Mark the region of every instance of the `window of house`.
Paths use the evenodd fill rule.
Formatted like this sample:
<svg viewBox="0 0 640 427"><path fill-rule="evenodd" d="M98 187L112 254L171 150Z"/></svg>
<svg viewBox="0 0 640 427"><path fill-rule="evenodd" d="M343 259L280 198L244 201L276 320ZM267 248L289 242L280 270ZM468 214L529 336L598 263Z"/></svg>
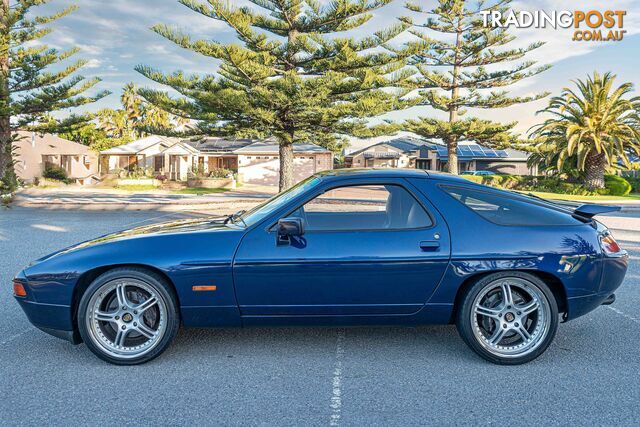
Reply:
<svg viewBox="0 0 640 427"><path fill-rule="evenodd" d="M302 217L305 221L305 229L310 231L398 230L405 229L425 228L432 225L432 219L419 202L403 187L396 185L363 185L336 188L328 191L308 202L291 215Z"/></svg>
<svg viewBox="0 0 640 427"><path fill-rule="evenodd" d="M443 186L442 189L457 200L484 218L499 225L516 226L573 225L582 224L582 222L568 214L559 210L534 203L513 198L500 194L482 191L466 187L455 187Z"/></svg>

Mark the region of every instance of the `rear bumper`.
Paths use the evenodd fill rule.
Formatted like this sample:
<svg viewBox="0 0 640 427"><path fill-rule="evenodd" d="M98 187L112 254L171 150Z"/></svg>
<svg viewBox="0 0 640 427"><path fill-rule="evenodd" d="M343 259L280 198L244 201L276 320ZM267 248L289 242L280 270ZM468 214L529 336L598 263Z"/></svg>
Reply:
<svg viewBox="0 0 640 427"><path fill-rule="evenodd" d="M79 335L73 324L71 307L63 305L59 305L39 303L25 299L17 296L16 299L25 313L30 322L39 329L49 334L76 344L82 342Z"/></svg>
<svg viewBox="0 0 640 427"><path fill-rule="evenodd" d="M600 283L596 293L589 295L568 298L568 309L564 320L570 320L581 316L595 309L604 303L606 305L615 302L615 297L611 301L611 297L623 282L627 270L629 258L627 252L622 252L619 256L602 258L602 273Z"/></svg>
<svg viewBox="0 0 640 427"><path fill-rule="evenodd" d="M612 292L608 291L603 293L580 297L568 298L568 310L564 319L567 320L571 320L586 314L595 309L601 305L607 305L613 303L608 301L612 294Z"/></svg>

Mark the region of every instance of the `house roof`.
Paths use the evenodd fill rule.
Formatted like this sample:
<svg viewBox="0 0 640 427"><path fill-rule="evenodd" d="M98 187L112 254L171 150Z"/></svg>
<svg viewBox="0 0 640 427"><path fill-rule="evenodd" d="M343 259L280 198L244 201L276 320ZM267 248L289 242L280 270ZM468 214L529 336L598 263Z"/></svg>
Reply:
<svg viewBox="0 0 640 427"><path fill-rule="evenodd" d="M121 154L122 155L135 155L157 144L164 143L169 147L174 145L180 142L180 140L176 138L154 135L150 135L150 136L130 142L130 143L111 148L100 152L100 154L113 155Z"/></svg>
<svg viewBox="0 0 640 427"><path fill-rule="evenodd" d="M164 154L177 155L199 154L198 150L185 142L179 142L161 151Z"/></svg>
<svg viewBox="0 0 640 427"><path fill-rule="evenodd" d="M216 137L206 137L198 140L185 140L184 142L199 151L204 153L219 152L233 152L233 151L257 142L255 140L247 139L228 139Z"/></svg>
<svg viewBox="0 0 640 427"><path fill-rule="evenodd" d="M267 140L255 142L254 143L232 151L237 154L279 154L279 146L273 139L267 139ZM293 149L294 153L328 153L330 151L323 147L312 143L303 143L299 144L294 144Z"/></svg>
<svg viewBox="0 0 640 427"><path fill-rule="evenodd" d="M347 137L348 143L347 147L343 151L344 155L348 156L355 152L365 149L380 143L398 139L420 141L420 145L424 142L419 135L412 132L404 131L400 131L393 135L384 135L367 138Z"/></svg>
<svg viewBox="0 0 640 427"><path fill-rule="evenodd" d="M39 134L35 132L27 131L18 131L19 139L12 144L22 150L28 150L41 155L78 155L93 154L88 146L71 141L49 133L43 134Z"/></svg>
<svg viewBox="0 0 640 427"><path fill-rule="evenodd" d="M485 147L470 141L459 141L457 149L457 155L460 160L477 160L514 161L516 160L523 161L527 160L529 155L528 153L512 149L506 149L502 150ZM447 159L447 146L433 142L425 143L423 147L429 150L436 151L437 158Z"/></svg>
<svg viewBox="0 0 640 427"><path fill-rule="evenodd" d="M382 146L388 146L396 149L401 151L405 153L410 153L415 151L419 149L421 145L425 145L425 142L416 138L408 137L404 137L400 138L396 138L391 140L380 142L350 153L346 157L352 157L362 153L365 153L371 149L375 147Z"/></svg>

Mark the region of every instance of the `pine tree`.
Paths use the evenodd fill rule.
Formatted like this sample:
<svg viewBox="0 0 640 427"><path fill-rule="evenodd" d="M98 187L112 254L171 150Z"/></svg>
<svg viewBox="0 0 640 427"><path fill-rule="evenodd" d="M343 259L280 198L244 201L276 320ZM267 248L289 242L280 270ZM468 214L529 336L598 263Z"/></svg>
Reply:
<svg viewBox="0 0 640 427"><path fill-rule="evenodd" d="M418 71L417 85L421 88L426 104L449 114L448 121L426 118L408 121L405 127L427 137L437 137L446 142L448 150L448 168L451 173L458 174L457 145L459 140L467 138L489 146L496 141L502 144L515 138L509 132L517 123L502 124L480 119L458 120L468 108L489 109L502 108L533 101L546 97L548 93L522 97L510 97L507 91L494 89L502 88L547 70L549 66L535 66L536 62L526 61L497 71L495 65L519 60L529 52L543 46L541 41L522 48L511 48L506 46L515 39L505 28L484 27L482 12L498 11L505 15L512 0L494 0L488 5L481 1L471 6L470 0L438 0L436 7L430 11L417 4L411 3L405 5L410 11L428 16L425 22L415 24L411 18L401 18L402 22L412 26L411 33L420 40L410 43L408 49L414 53L411 63ZM434 32L440 35L439 39L431 38Z"/></svg>
<svg viewBox="0 0 640 427"><path fill-rule="evenodd" d="M187 35L163 25L153 27L154 31L182 47L222 61L217 75L189 76L180 71L168 75L144 66L136 68L146 77L170 87L183 96L176 98L163 91L146 89L139 91L148 101L173 114L196 120L198 133L245 137L274 136L279 143L280 165L280 190L293 186L293 143L314 142L335 150L341 142L341 135L351 135L366 131L366 118L412 105L417 101L403 98L409 91L410 70L405 70L406 62L392 40L406 28L403 23L357 40L340 34L360 27L372 18L371 12L388 4L393 0L334 0L324 5L316 0L250 0L254 7L237 7L225 0L209 0L206 4L196 0L179 0L182 4L207 17L227 23L235 32L240 43L227 44L205 40L194 40Z"/></svg>
<svg viewBox="0 0 640 427"><path fill-rule="evenodd" d="M33 42L50 33L52 29L47 25L75 10L74 5L49 16L34 16L31 10L34 6L45 4L49 0L16 0L10 4L9 0L2 0L0 7L0 178L6 187L14 188L17 183L13 166L12 149L16 129L27 129L34 126L40 131L55 131L85 122L89 117L76 114L65 120L59 121L44 120L50 112L78 106L93 102L109 93L102 92L93 97L81 95L97 83L100 79L85 79L81 76L74 75L87 61L79 60L60 68L61 63L76 53L78 48L61 51ZM56 71L49 71L50 66L56 66Z"/></svg>

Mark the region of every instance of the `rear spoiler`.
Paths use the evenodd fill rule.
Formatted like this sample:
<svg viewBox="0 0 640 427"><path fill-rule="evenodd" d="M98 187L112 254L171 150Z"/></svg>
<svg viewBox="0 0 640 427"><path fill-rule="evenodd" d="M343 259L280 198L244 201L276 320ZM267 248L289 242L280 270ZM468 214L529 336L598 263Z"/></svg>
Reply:
<svg viewBox="0 0 640 427"><path fill-rule="evenodd" d="M611 206L592 204L584 204L575 209L573 213L584 217L591 218L597 215L607 213L620 211L622 207L618 206Z"/></svg>

